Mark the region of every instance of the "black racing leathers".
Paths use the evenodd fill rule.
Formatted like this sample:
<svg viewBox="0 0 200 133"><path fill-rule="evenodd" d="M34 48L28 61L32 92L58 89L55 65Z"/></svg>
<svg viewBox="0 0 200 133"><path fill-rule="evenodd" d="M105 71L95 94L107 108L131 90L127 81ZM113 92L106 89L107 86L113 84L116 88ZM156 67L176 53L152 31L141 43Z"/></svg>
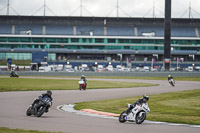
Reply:
<svg viewBox="0 0 200 133"><path fill-rule="evenodd" d="M171 81L169 80L173 79L172 75L171 77L168 77L168 81Z"/></svg>
<svg viewBox="0 0 200 133"><path fill-rule="evenodd" d="M46 97L48 97L52 100L50 101L53 101L53 98L52 97L47 95L48 94L44 94L40 95L37 99L36 98L32 104L32 108L34 105L34 104L40 101L40 99L42 99ZM48 112L48 109L47 110Z"/></svg>

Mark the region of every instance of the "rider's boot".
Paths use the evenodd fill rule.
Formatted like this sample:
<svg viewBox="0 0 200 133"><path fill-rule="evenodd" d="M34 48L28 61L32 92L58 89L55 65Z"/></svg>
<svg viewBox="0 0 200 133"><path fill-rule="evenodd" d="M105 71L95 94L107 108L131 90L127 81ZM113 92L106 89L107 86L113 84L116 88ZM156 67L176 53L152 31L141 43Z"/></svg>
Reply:
<svg viewBox="0 0 200 133"><path fill-rule="evenodd" d="M45 112L47 113L49 111L49 107L47 107Z"/></svg>

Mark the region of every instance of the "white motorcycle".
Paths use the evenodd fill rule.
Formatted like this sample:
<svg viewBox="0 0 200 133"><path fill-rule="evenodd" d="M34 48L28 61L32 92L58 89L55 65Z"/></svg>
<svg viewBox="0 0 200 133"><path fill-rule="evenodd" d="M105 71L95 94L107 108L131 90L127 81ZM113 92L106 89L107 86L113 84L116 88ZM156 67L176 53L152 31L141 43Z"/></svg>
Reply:
<svg viewBox="0 0 200 133"><path fill-rule="evenodd" d="M170 79L169 82L174 88L175 85L175 80L174 79Z"/></svg>
<svg viewBox="0 0 200 133"><path fill-rule="evenodd" d="M119 122L122 123L127 122L125 121L136 122L136 124L140 124L143 123L146 118L146 115L150 112L150 108L149 108L147 103L143 103L142 105L137 105L133 108L129 114L126 114L126 111L122 112L119 117ZM127 108L130 108L130 105L132 104L127 104Z"/></svg>

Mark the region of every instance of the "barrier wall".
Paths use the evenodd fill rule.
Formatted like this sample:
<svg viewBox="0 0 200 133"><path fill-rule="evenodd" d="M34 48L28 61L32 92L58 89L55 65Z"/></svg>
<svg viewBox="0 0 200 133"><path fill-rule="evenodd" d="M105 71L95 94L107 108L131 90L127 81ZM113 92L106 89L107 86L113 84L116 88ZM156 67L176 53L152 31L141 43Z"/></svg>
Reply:
<svg viewBox="0 0 200 133"><path fill-rule="evenodd" d="M72 73L68 72L24 72L20 71L18 72L17 72L19 76L79 76L83 75L88 76L119 76L136 77L166 77L170 74L171 75L173 75L173 77L200 77L200 72L70 72ZM0 75L8 75L11 73L8 71L0 71Z"/></svg>

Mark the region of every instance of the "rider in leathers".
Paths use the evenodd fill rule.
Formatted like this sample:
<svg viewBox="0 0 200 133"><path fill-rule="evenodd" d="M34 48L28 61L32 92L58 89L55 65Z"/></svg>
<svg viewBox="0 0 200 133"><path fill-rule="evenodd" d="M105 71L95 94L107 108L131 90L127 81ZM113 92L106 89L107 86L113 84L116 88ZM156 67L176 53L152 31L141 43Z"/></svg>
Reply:
<svg viewBox="0 0 200 133"><path fill-rule="evenodd" d="M17 75L14 68L11 69L11 74L10 75L14 77L15 76Z"/></svg>
<svg viewBox="0 0 200 133"><path fill-rule="evenodd" d="M36 99L34 101L31 106L33 107L35 103L39 102L41 98L42 99L46 97L49 97L51 100L52 102L53 100L52 96L51 98L52 94L52 91L48 90L47 92L41 95ZM46 111L47 113L48 111L48 107Z"/></svg>
<svg viewBox="0 0 200 133"><path fill-rule="evenodd" d="M139 99L134 103L129 106L131 107L127 109L126 114L128 115L135 106L139 104L140 105L144 103L148 102L149 98L149 95L148 97L145 93L143 96L143 98Z"/></svg>
<svg viewBox="0 0 200 133"><path fill-rule="evenodd" d="M83 80L85 84L85 90L87 86L87 81L84 75L82 75L81 78L81 80Z"/></svg>
<svg viewBox="0 0 200 133"><path fill-rule="evenodd" d="M168 75L168 81L169 81L174 78L170 75Z"/></svg>

